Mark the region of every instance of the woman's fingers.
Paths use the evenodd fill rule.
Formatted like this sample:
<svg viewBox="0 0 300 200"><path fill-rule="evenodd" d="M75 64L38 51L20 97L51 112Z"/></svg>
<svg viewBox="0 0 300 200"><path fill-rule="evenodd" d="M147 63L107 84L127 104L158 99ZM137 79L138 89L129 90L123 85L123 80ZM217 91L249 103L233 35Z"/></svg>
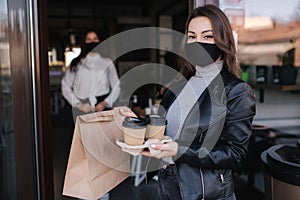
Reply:
<svg viewBox="0 0 300 200"><path fill-rule="evenodd" d="M157 154L153 155L151 154L151 150L149 151L144 151L141 153L142 155L154 157L160 159L166 157L175 156L177 154L178 148L178 144L175 142L164 143L166 144L155 143L151 144L149 148L151 148L155 150L160 150L161 152Z"/></svg>
<svg viewBox="0 0 300 200"><path fill-rule="evenodd" d="M137 117L135 113L128 108L125 107L120 109L120 113L125 116L132 117Z"/></svg>

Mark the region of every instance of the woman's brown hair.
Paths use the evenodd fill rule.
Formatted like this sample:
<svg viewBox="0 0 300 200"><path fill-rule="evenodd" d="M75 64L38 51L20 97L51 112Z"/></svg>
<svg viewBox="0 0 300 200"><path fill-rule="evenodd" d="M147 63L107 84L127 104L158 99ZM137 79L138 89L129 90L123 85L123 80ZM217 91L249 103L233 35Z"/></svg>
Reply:
<svg viewBox="0 0 300 200"><path fill-rule="evenodd" d="M191 20L197 17L207 17L211 21L215 43L223 51L223 55L224 65L228 71L235 75L236 77L240 77L241 69L237 61L236 48L230 23L228 19L224 13L217 7L213 5L205 5L194 9L188 18L186 23L186 27L185 31L188 32L188 27ZM195 68L189 64L183 64L181 59L180 63L181 67L181 72L184 76L188 78L195 73Z"/></svg>

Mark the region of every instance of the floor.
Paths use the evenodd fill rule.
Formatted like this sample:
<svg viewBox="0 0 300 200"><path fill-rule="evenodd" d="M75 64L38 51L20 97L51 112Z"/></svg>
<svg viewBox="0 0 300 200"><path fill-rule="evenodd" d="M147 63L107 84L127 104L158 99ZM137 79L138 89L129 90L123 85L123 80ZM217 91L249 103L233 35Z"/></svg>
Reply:
<svg viewBox="0 0 300 200"><path fill-rule="evenodd" d="M68 160L68 157L73 135L73 127L72 123L68 123L63 125L55 122L52 126L53 144L53 157L54 179L55 200L70 200L75 198L64 196L62 195L62 191L64 180L64 176ZM151 200L155 199L156 192L155 189L155 180L151 180L148 184L142 183L137 187L134 186L134 177L130 177L124 181L110 192L110 200ZM256 189L250 189L247 185L245 180L245 176L235 176L235 186L236 190L235 192L238 200L254 200L252 199L260 200L264 200L264 195L260 190Z"/></svg>

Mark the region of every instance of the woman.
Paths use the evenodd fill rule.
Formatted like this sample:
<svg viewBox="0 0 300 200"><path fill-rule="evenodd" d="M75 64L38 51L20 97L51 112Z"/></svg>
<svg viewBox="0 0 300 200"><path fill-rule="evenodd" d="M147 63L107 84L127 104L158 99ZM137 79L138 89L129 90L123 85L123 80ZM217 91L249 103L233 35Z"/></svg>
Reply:
<svg viewBox="0 0 300 200"><path fill-rule="evenodd" d="M99 52L94 50L100 42L99 38L94 30L86 31L84 43L81 48L81 52L79 56L73 59L62 80L62 93L65 99L71 104L74 109L75 115L87 113L94 111L101 111L109 109L119 96L120 91L119 80L115 66L109 58L102 57Z"/></svg>
<svg viewBox="0 0 300 200"><path fill-rule="evenodd" d="M251 135L252 120L255 114L255 100L253 91L246 83L239 79L240 69L236 59L236 49L231 27L229 21L220 9L212 5L205 5L194 10L187 20L186 29L187 40L186 49L188 63L181 62L181 73L188 81L186 85L177 81L164 95L161 105L165 108L168 122L165 134L173 139L173 142L162 144L153 144L149 147L162 152L153 155L148 151L142 151L143 155L161 159L162 166L158 171L158 199L165 200L192 200L196 199L215 200L230 200L235 199L232 171L240 168L245 160L248 146L248 142ZM205 58L204 51L209 56Z"/></svg>

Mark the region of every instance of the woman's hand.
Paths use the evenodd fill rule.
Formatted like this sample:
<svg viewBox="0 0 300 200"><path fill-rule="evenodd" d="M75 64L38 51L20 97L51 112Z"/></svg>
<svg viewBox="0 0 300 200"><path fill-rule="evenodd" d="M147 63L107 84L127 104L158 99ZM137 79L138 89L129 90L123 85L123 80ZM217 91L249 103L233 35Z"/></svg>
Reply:
<svg viewBox="0 0 300 200"><path fill-rule="evenodd" d="M106 107L108 104L106 101L103 101L99 103L95 106L95 111L98 112L99 111L103 111Z"/></svg>
<svg viewBox="0 0 300 200"><path fill-rule="evenodd" d="M93 111L95 109L88 103L78 103L76 106L78 109L86 113Z"/></svg>
<svg viewBox="0 0 300 200"><path fill-rule="evenodd" d="M121 115L128 117L137 117L137 116L131 109L124 107L125 108L121 108L120 111Z"/></svg>
<svg viewBox="0 0 300 200"><path fill-rule="evenodd" d="M149 148L151 148L155 150L160 150L161 152L157 154L153 155L150 154L150 151L143 151L141 154L145 156L154 157L158 159L164 158L165 157L169 157L177 155L178 149L178 143L177 143L173 141L163 144L156 143L151 144Z"/></svg>

